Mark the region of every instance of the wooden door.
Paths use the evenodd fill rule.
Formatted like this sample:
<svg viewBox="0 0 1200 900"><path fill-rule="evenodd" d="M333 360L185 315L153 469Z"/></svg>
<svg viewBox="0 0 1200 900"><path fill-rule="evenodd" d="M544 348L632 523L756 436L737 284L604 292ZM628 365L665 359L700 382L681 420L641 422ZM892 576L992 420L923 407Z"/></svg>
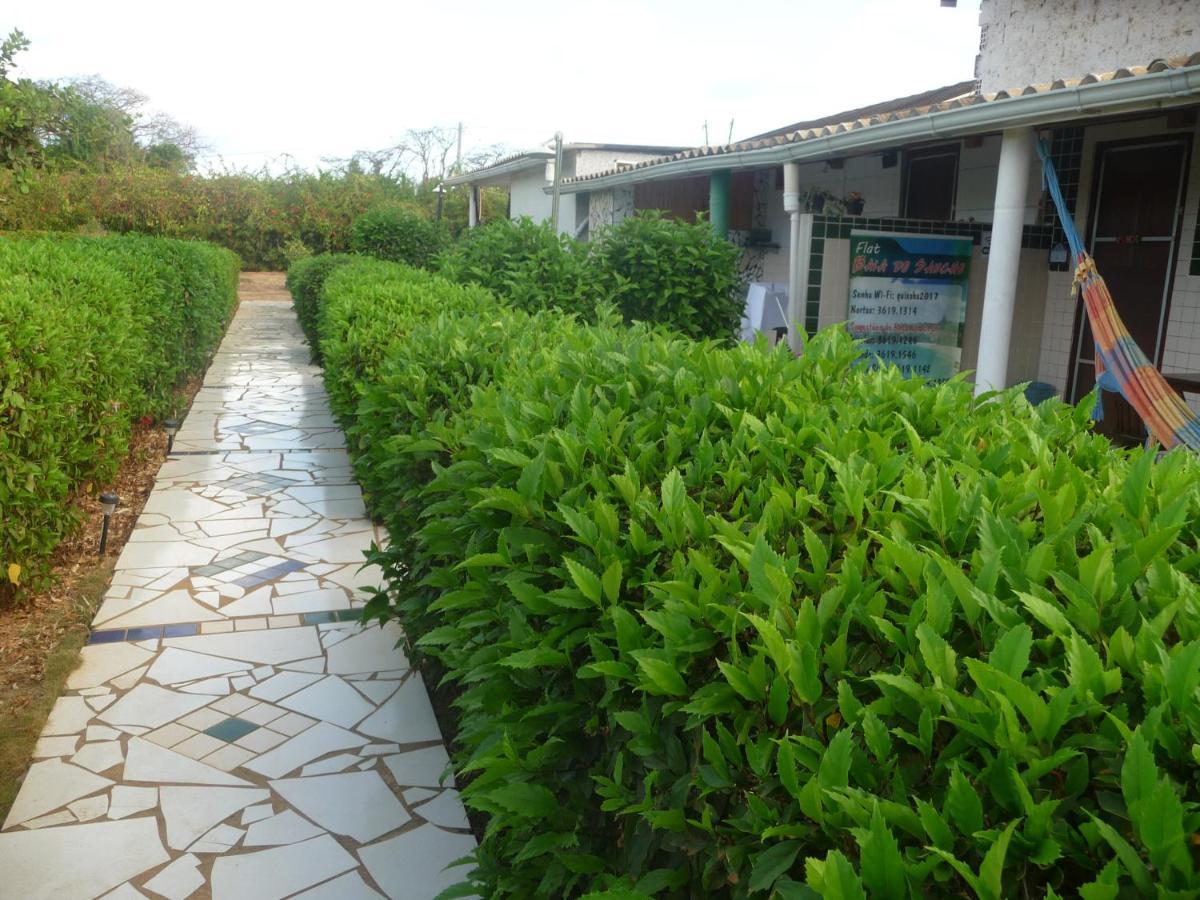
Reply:
<svg viewBox="0 0 1200 900"><path fill-rule="evenodd" d="M1184 189L1185 168L1189 147L1185 139L1166 139L1098 147L1092 220L1088 243L1099 271L1108 286L1118 312L1136 342L1157 366L1161 361ZM1095 386L1094 344L1081 299L1078 306L1069 395L1076 402ZM1139 438L1144 435L1138 415L1119 395L1104 392L1105 420L1097 429L1117 437Z"/></svg>

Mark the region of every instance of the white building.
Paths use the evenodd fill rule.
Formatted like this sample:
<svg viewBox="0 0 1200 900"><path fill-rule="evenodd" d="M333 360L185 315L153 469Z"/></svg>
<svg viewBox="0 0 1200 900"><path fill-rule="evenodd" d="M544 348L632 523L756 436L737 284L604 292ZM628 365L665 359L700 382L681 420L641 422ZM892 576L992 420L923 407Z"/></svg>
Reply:
<svg viewBox="0 0 1200 900"><path fill-rule="evenodd" d="M550 220L552 208L551 190L554 181L555 153L552 148L539 148L510 156L488 165L447 179L443 184L448 187L466 185L470 187L469 227L479 224L479 189L486 187L506 188L509 195L508 218L528 217L539 223ZM585 176L678 152L684 148L676 147L620 144L570 143L563 145L563 178ZM588 228L588 208L583 206L578 214L574 196L560 196L558 231L576 237L586 237Z"/></svg>
<svg viewBox="0 0 1200 900"><path fill-rule="evenodd" d="M1071 401L1084 396L1094 385L1092 338L1080 305L1071 293L1073 275L1050 199L1044 194L1034 139L1048 141L1070 208L1126 323L1143 349L1190 401L1200 401L1200 145L1200 2L1192 0L982 0L978 84L969 81L812 122L802 122L731 145L696 148L629 167L567 178L561 189L590 210L592 231L640 209L665 209L678 216L709 209L716 228L747 247L742 261L746 279L790 283L790 317L806 332L849 318L850 231L968 236L973 242L961 361L982 388L1041 380ZM1134 413L1118 396L1105 393L1105 428L1116 435L1141 433ZM803 202L823 191L838 199L861 195L861 211L814 210ZM784 176L794 177L798 203L785 203Z"/></svg>

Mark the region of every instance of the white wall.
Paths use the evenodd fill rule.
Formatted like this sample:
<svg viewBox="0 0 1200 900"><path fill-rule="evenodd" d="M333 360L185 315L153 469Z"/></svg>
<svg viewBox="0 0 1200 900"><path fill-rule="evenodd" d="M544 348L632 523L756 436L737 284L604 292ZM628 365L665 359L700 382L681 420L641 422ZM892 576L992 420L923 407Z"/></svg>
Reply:
<svg viewBox="0 0 1200 900"><path fill-rule="evenodd" d="M549 184L545 177L545 168L538 168L515 176L510 185L510 217L514 220L526 215L538 223L550 221L552 207L552 196L544 190ZM559 210L559 233L573 234L575 221L575 195L561 194Z"/></svg>
<svg viewBox="0 0 1200 900"><path fill-rule="evenodd" d="M514 177L510 185L510 215L513 220L527 215L536 222L542 222L549 219L551 210L551 197L543 191L547 184L544 169L540 167L530 171L519 173Z"/></svg>
<svg viewBox="0 0 1200 900"><path fill-rule="evenodd" d="M982 0L980 19L982 31L977 76L985 93L1093 73L1112 71L1123 66L1145 65L1155 58L1186 55L1200 50L1200 3L1195 0Z"/></svg>

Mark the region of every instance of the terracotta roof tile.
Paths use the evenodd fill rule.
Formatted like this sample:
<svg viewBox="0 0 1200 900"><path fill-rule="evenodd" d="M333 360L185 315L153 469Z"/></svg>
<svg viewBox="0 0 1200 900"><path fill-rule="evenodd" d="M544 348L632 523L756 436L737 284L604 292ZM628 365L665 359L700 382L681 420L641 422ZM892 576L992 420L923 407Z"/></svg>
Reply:
<svg viewBox="0 0 1200 900"><path fill-rule="evenodd" d="M963 82L919 94L849 111L821 119L804 122L728 145L690 148L674 154L637 162L630 166L564 179L564 184L581 184L623 171L647 168L668 162L749 151L859 130L890 122L947 110L1125 78L1132 78L1178 68L1200 65L1200 51L1189 56L1154 60L1144 66L1129 66L1102 73L1089 73L1077 78L1056 79L1052 82L1020 86L987 94L966 90L974 82Z"/></svg>

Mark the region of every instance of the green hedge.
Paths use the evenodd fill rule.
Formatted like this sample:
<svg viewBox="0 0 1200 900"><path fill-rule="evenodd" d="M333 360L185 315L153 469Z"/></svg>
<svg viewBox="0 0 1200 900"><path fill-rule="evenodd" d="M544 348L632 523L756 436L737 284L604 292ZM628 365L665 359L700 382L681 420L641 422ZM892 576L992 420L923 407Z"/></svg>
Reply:
<svg viewBox="0 0 1200 900"><path fill-rule="evenodd" d="M319 302L325 281L335 269L358 258L349 254L322 254L298 259L287 268L286 285L292 295L294 308L315 360L320 360L319 335L317 325Z"/></svg>
<svg viewBox="0 0 1200 900"><path fill-rule="evenodd" d="M400 499L404 532L374 558L385 566L389 586L369 606L375 616L399 616L415 649L436 661L457 693L454 759L467 805L487 819L472 888L484 897L656 897L1193 896L1200 890L1190 837L1200 829L1200 597L1196 585L1200 468L1191 456L1116 450L1089 430L1088 406L1028 405L1016 390L979 402L963 380L934 387L857 366L857 347L840 329L817 334L800 358L747 345L729 348L602 320L590 327L564 318L549 339L527 341L528 320L500 307L491 331L453 322L442 281L352 265L338 271L339 309L320 322L345 345L326 360L328 378L356 386L339 400L339 414L357 433L358 463L378 495ZM435 335L462 328L483 348L511 342L516 352L465 350L452 359ZM371 277L403 283L403 302L383 305ZM438 370L436 391L408 369Z"/></svg>
<svg viewBox="0 0 1200 900"><path fill-rule="evenodd" d="M237 262L233 253L204 244L135 236L104 238L0 236L0 508L3 512L0 554L0 593L14 592L8 566L20 567L22 585L38 581L55 546L74 524L76 514L68 502L71 493L110 480L126 450L133 420L143 416L161 416L171 411L175 389L184 378L203 369L220 338L236 304Z"/></svg>
<svg viewBox="0 0 1200 900"><path fill-rule="evenodd" d="M549 224L535 224L528 216L517 220L499 219L465 232L442 256L438 263L440 272L455 281L482 285L517 308L532 312L547 309L555 309L589 315L593 312L596 293L590 289L586 261L586 249L566 236L556 234Z"/></svg>
<svg viewBox="0 0 1200 900"><path fill-rule="evenodd" d="M419 213L404 207L386 206L369 210L356 218L351 227L350 248L356 253L382 260L401 263L420 268L428 268L447 243L450 236L443 223L431 220Z"/></svg>
<svg viewBox="0 0 1200 900"><path fill-rule="evenodd" d="M456 281L483 285L515 307L529 311L556 309L591 318L602 304L616 307L627 322L643 322L666 327L694 338L732 339L743 311L743 300L737 268L739 249L716 237L707 223L682 223L648 211L600 232L586 245L556 233L547 222L536 226L528 217L517 221L498 220L466 232L440 257L439 271Z"/></svg>

